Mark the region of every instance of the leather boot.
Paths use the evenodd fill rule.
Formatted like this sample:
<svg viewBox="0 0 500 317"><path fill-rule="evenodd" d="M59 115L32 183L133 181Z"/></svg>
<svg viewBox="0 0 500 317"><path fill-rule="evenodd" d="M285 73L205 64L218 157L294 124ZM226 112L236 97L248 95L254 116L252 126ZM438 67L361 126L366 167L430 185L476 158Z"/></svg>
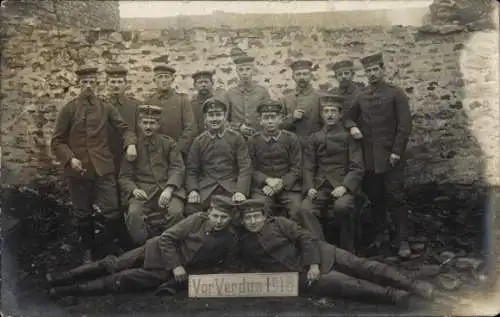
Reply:
<svg viewBox="0 0 500 317"><path fill-rule="evenodd" d="M107 226L113 234L118 240L118 244L123 251L128 251L135 248L135 244L130 235L124 221L123 216L121 216L115 219L108 219Z"/></svg>
<svg viewBox="0 0 500 317"><path fill-rule="evenodd" d="M335 271L332 271L327 274L322 276L312 287L311 291L322 296L338 296L366 301L373 301L377 303L394 304L404 306L408 304L410 294L406 291L402 290L398 290L390 287L385 287L366 280L360 279Z"/></svg>
<svg viewBox="0 0 500 317"><path fill-rule="evenodd" d="M92 281L73 285L56 287L49 290L49 294L51 298L58 298L66 296L73 296L84 295L88 296L95 295L101 295L110 290L105 284L103 279L98 279Z"/></svg>
<svg viewBox="0 0 500 317"><path fill-rule="evenodd" d="M96 261L85 264L68 271L56 273L57 272L46 274L46 279L52 286L65 285L74 283L79 280L86 279L99 276L107 273L106 267L102 261Z"/></svg>

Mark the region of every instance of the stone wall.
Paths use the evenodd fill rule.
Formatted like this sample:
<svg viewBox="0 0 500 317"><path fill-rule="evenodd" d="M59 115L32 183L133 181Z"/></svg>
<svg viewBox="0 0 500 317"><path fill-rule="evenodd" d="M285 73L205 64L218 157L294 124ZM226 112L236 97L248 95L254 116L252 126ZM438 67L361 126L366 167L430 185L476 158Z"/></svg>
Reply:
<svg viewBox="0 0 500 317"><path fill-rule="evenodd" d="M465 32L458 30L448 30L446 35L421 32L415 27L382 27L333 29L286 27L236 30L218 29L192 29L109 32L67 30L49 31L28 29L22 34L12 34L4 40L5 57L2 61L2 125L4 172L6 182L24 182L50 174L54 176L55 166L49 150L48 143L58 108L78 94L74 72L78 63L85 61L95 63L102 71L108 63L117 61L129 69L131 85L129 92L140 98L154 87L151 71L155 61L168 59L179 71L174 85L181 91L193 93L191 76L196 69L208 67L217 69L216 86L227 88L238 80L229 53L236 45L256 57L258 66L257 81L269 88L274 97L278 97L286 90L294 87L287 63L298 58L309 58L319 65L313 82L316 87L326 88L336 84L327 66L335 60L350 56L356 59L357 81L366 81L357 58L366 54L384 51L389 81L403 88L410 97L414 126L409 148L408 184L439 183L498 183L499 148L498 65L496 59L498 52L498 32Z"/></svg>
<svg viewBox="0 0 500 317"><path fill-rule="evenodd" d="M118 29L120 24L119 1L68 1L46 0L41 1L25 0L11 0L5 1L5 7L1 15L7 19L2 23L11 23L15 24L28 23L36 21L37 27L45 28L49 28L53 26L62 27L95 28L114 29Z"/></svg>

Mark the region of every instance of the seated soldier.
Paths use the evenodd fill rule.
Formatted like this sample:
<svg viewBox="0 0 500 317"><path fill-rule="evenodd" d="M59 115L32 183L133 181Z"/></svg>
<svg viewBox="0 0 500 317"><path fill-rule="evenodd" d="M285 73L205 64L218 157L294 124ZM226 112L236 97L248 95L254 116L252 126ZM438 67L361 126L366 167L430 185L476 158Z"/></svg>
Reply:
<svg viewBox="0 0 500 317"><path fill-rule="evenodd" d="M124 196L122 200L129 202L128 212L125 216L125 221L130 234L136 245L141 245L149 238L159 235L166 229L181 220L183 216L185 193L183 186L185 169L184 163L175 141L171 137L158 133L160 116L162 111L161 107L152 105L140 105L139 110L139 128L137 148L137 157L135 161L123 160L120 172L119 180L121 191Z"/></svg>
<svg viewBox="0 0 500 317"><path fill-rule="evenodd" d="M257 108L261 125L263 129L248 140L249 151L253 166L252 177L252 198L260 198L265 200L269 212L273 212L274 207L284 207L289 217L305 228L312 231L321 226L313 213L308 212L304 213L300 208L302 200L301 186L302 166L302 151L300 141L294 133L278 128L282 120L282 105L276 101L269 100L260 104Z"/></svg>
<svg viewBox="0 0 500 317"><path fill-rule="evenodd" d="M304 200L302 206L305 212L311 212L319 216L325 216L327 220L327 229L330 229L328 224L333 220L338 220L340 227L340 237L339 246L353 253L354 230L355 195L358 191L364 172L361 146L352 137L344 127L340 119L343 96L325 95L320 97L320 111L323 122L323 128L311 136L304 153L304 186L307 191L307 196Z"/></svg>
<svg viewBox="0 0 500 317"><path fill-rule="evenodd" d="M206 130L194 140L189 152L187 164L186 189L189 194L185 211L187 215L200 211L205 211L211 195L223 195L232 197L234 202L239 202L245 200L248 194L250 185L252 168L247 145L243 137L237 132L225 127L225 122L227 107L225 103L217 99L212 98L205 101L202 106L206 125Z"/></svg>
<svg viewBox="0 0 500 317"><path fill-rule="evenodd" d="M229 263L234 256L237 245L237 237L234 230L230 224L234 213L234 206L230 198L219 196L213 196L208 212L193 214L165 231L160 236L150 239L142 246L127 252L118 257L114 256L108 256L102 260L83 265L65 272L47 274L46 279L51 285L50 294L54 297L58 297L70 295L97 295L108 292L123 292L148 290L160 287L157 291L169 291L174 288L176 283L182 284L186 281L188 272L194 274L216 273Z"/></svg>
<svg viewBox="0 0 500 317"><path fill-rule="evenodd" d="M300 291L307 291L320 296L333 297L341 296L356 299L376 300L380 302L405 305L411 303L414 295L427 299L432 299L434 292L433 286L426 282L414 280L404 275L392 267L382 263L358 257L349 252L322 241L315 239L308 231L301 228L294 222L283 217L268 217L264 211L265 200L249 199L238 206L241 216L243 226L239 243L241 262L246 265L245 270L256 270L266 272L299 272L299 283Z"/></svg>

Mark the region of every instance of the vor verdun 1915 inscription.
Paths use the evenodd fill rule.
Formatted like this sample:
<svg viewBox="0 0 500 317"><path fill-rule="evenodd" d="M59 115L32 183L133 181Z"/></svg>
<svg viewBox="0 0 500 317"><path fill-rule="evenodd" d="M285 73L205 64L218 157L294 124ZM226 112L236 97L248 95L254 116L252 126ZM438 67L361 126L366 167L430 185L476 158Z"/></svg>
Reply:
<svg viewBox="0 0 500 317"><path fill-rule="evenodd" d="M189 275L189 298L196 298L234 297L287 297L298 296L298 273L294 272L290 273L256 273L234 274L223 274Z"/></svg>

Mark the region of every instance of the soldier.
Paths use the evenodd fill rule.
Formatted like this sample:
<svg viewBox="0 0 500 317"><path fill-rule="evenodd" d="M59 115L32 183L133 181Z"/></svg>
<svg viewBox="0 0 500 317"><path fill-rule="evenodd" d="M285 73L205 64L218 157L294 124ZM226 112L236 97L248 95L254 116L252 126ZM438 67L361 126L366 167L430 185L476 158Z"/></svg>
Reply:
<svg viewBox="0 0 500 317"><path fill-rule="evenodd" d="M321 126L319 110L319 95L314 89L311 84L312 76L312 70L313 62L306 60L298 60L290 65L293 73L292 77L296 84L296 90L285 94L283 101L285 107L284 111L286 116L282 124L282 128L295 133L300 139L302 144L305 145L307 138L313 133L319 130Z"/></svg>
<svg viewBox="0 0 500 317"><path fill-rule="evenodd" d="M213 77L214 73L213 71L202 70L195 72L192 76L197 93L191 100L192 110L195 120L196 124L196 130L195 137L205 131L204 116L202 110L202 104L208 99L214 96L214 91L213 87L214 83ZM223 91L216 91L215 93L218 95L223 95Z"/></svg>
<svg viewBox="0 0 500 317"><path fill-rule="evenodd" d="M106 220L105 226L116 236L122 228L122 214L118 207L118 202L115 173L115 167L109 145L109 131L111 126L121 133L123 137L127 160L133 160L136 156L136 138L133 132L128 129L127 125L117 110L109 104L98 98L95 93L95 88L97 84L97 67L82 67L76 71L82 91L78 97L62 107L58 115L53 135L51 141L51 147L57 159L62 163L77 223L78 231L85 249L84 261L89 261L92 254L97 255L99 245L94 240L95 222L93 217L94 213L92 206L94 204L98 206Z"/></svg>
<svg viewBox="0 0 500 317"><path fill-rule="evenodd" d="M156 288L160 291L169 291L173 286L174 282L181 283L186 280L188 274L205 273L209 272L214 273L221 270L234 256L238 240L234 230L230 225L234 212L234 206L230 199L222 196L213 196L209 212L193 214L165 231L160 236L150 239L142 246L127 252L118 257L114 256L109 256L102 260L90 263L65 272L47 274L46 278L51 285L50 294L54 297L73 295L96 295L108 292L116 292L139 291Z"/></svg>
<svg viewBox="0 0 500 317"><path fill-rule="evenodd" d="M127 82L127 77L128 71L124 67L118 66L107 68L105 71L107 75L107 85L109 93L107 100L117 109L127 124L130 131L137 135L137 115L139 102L125 94ZM110 149L113 155L116 168L116 174L118 176L123 156L123 139L120 133L114 129L110 129Z"/></svg>
<svg viewBox="0 0 500 317"><path fill-rule="evenodd" d="M253 182L252 198L259 198L265 200L269 211L277 207L284 207L289 217L305 228L312 231L321 227L315 215L309 212L303 213L300 207L302 200L301 187L302 173L302 152L300 143L296 135L291 132L279 129L282 118L282 106L279 102L270 100L262 103L257 108L263 129L253 137L249 139L249 151L253 167L252 178Z"/></svg>
<svg viewBox="0 0 500 317"><path fill-rule="evenodd" d="M187 94L177 92L171 87L175 77L176 70L168 65L159 65L154 67L154 81L157 86L157 90L145 100L145 104L161 106L163 110L160 122L160 132L173 138L177 143L179 150L185 159L189 150L190 145L195 135L195 121Z"/></svg>
<svg viewBox="0 0 500 317"><path fill-rule="evenodd" d="M244 201L249 194L252 169L247 145L244 139L238 132L225 127L225 121L227 109L227 104L217 99L213 98L206 100L202 107L207 130L195 139L190 150L187 162L186 187L188 193L188 203L186 207L186 214L191 214L195 212L206 210L209 199L214 195L222 195L231 196L235 202Z"/></svg>
<svg viewBox="0 0 500 317"><path fill-rule="evenodd" d="M259 104L263 101L270 99L270 94L266 88L253 82L252 79L255 72L254 58L249 56L243 55L234 59L237 74L239 78L239 83L235 86L229 89L223 99L228 104L228 120L235 131L239 131L245 138L252 136L259 127L259 121L256 109Z"/></svg>
<svg viewBox="0 0 500 317"><path fill-rule="evenodd" d="M374 227L377 231L376 244L379 244L387 240L387 213L395 217L398 229L399 250L398 254L402 257L408 257L411 253L408 241L408 230L407 226L408 218L407 212L403 205L404 163L403 157L412 128L412 121L408 98L403 90L384 81L384 65L382 53L365 56L361 61L369 80L369 86L363 89L355 99L349 112L351 121L347 128L359 130L362 140L365 168L367 172L364 179L363 189L372 203L375 218Z"/></svg>
<svg viewBox="0 0 500 317"><path fill-rule="evenodd" d="M366 86L362 83L356 82L353 81L354 73L354 65L352 61L348 60L343 60L333 64L332 69L334 71L335 77L339 84L339 86L328 91L329 94L335 95L339 95L345 98L345 105L351 105L355 96L360 90ZM346 112L348 106L343 108Z"/></svg>
<svg viewBox="0 0 500 317"><path fill-rule="evenodd" d="M119 181L124 195L123 200L129 202L128 212L125 217L128 230L136 245L142 245L146 240L159 234L183 218L185 191L183 187L185 168L183 160L175 141L169 136L157 133L162 110L160 106L148 105L139 105L140 119L139 124L140 130L137 143L138 157L134 162L124 161L121 169Z"/></svg>
<svg viewBox="0 0 500 317"><path fill-rule="evenodd" d="M332 220L339 220L340 226L340 247L351 252L354 252L354 229L355 195L359 191L364 172L361 145L352 138L341 122L341 111L344 100L343 96L328 95L320 96L321 115L323 122L323 128L312 135L304 151L304 187L307 191L307 195L303 202L302 208L307 212L311 212L319 216L325 215L328 223ZM327 225L328 230L332 229Z"/></svg>
<svg viewBox="0 0 500 317"><path fill-rule="evenodd" d="M426 299L432 299L434 291L432 285L428 283L411 279L386 264L357 257L353 254L325 242L320 242L313 238L309 232L301 228L294 222L283 217L268 217L264 211L265 201L256 199L250 199L240 204L239 209L242 215L243 230L240 236L240 249L241 261L246 265L246 269L252 269L267 272L299 272L299 284L301 289L323 296L341 296L362 299L373 299L381 302L405 305L410 303L411 293Z"/></svg>

